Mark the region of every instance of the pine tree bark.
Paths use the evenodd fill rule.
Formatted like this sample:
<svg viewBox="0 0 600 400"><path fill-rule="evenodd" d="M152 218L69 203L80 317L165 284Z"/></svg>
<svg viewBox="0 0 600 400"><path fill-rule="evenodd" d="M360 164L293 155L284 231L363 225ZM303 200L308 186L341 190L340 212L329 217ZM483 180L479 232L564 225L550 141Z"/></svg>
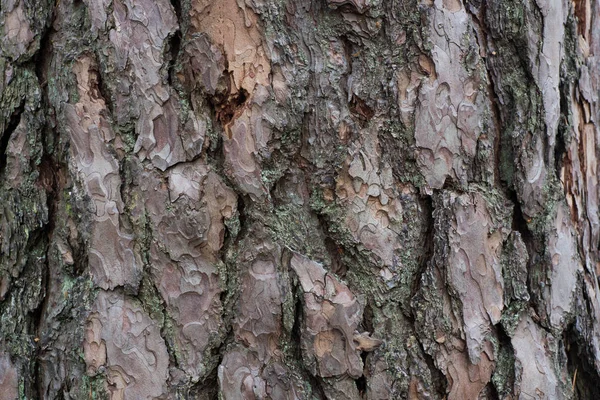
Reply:
<svg viewBox="0 0 600 400"><path fill-rule="evenodd" d="M598 209L600 2L596 0L279 0L40 0L1 0L0 21L0 399L600 399L600 225Z"/></svg>

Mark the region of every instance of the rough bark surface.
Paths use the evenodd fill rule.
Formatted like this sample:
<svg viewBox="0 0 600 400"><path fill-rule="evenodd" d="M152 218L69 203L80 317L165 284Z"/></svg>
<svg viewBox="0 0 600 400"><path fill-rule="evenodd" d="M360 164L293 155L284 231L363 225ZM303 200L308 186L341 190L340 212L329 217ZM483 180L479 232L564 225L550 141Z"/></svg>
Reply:
<svg viewBox="0 0 600 400"><path fill-rule="evenodd" d="M598 171L600 104L600 1L594 0L67 0L2 0L0 6L0 399L584 399L600 399L600 229Z"/></svg>

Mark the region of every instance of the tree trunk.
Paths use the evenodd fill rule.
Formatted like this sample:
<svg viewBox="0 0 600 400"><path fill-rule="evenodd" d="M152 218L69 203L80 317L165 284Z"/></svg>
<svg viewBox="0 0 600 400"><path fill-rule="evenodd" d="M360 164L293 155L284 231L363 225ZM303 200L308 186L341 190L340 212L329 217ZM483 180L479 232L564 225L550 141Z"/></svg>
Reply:
<svg viewBox="0 0 600 400"><path fill-rule="evenodd" d="M217 0L1 0L0 21L0 399L600 399L600 237L598 167L600 104L600 1L596 0Z"/></svg>

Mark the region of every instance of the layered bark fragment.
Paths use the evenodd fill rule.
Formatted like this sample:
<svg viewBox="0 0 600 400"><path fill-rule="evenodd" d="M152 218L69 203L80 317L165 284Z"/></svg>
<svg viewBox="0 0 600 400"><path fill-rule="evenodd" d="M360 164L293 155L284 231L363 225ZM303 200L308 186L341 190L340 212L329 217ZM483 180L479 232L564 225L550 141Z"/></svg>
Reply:
<svg viewBox="0 0 600 400"><path fill-rule="evenodd" d="M477 192L463 194L446 192L436 199L434 216L436 229L434 260L424 275L423 285L433 285L441 300L437 300L426 295L419 295L416 299L416 304L425 333L426 351L430 352L448 380L449 399L477 398L491 378L495 365L494 343L497 339L494 327L500 320L504 306L504 286L500 256L503 250L503 243L509 231L501 196L495 195L486 198Z"/></svg>
<svg viewBox="0 0 600 400"><path fill-rule="evenodd" d="M117 74L119 79L111 82L109 86L114 97L115 121L122 126L133 123L135 127L136 139L133 151L143 160L147 158L158 168L163 170L179 162L193 159L198 154L202 147L205 125L190 114L183 118L178 95L166 82L166 71L162 67L165 60L164 50L168 38L174 34L178 27L173 6L167 1L124 2L118 1L113 3L110 18L113 22L113 27L108 32L105 25L109 17L106 12L106 4L100 0L88 0L88 4L92 21L92 29L98 29L98 33L107 49L106 61L111 67L111 72Z"/></svg>
<svg viewBox="0 0 600 400"><path fill-rule="evenodd" d="M10 400L18 398L18 371L11 362L9 355L2 353L0 355L0 398L3 399Z"/></svg>
<svg viewBox="0 0 600 400"><path fill-rule="evenodd" d="M215 92L219 78L224 86L225 91L217 95L226 97L217 106L217 117L224 126L224 150L226 171L243 193L250 194L254 200L264 199L267 195L267 191L262 182L260 166L258 162L259 153L266 145L270 138L269 128L262 121L264 111L261 106L269 96L270 78L270 64L258 17L250 7L233 0L215 3L202 0L193 2L190 12L191 25L190 34L201 35L193 40L203 49L210 43L210 50L216 50L216 57L209 53L207 63L203 65L195 61L192 65L192 74L203 77L201 87L209 93ZM203 58L202 51L198 56L192 55L197 60Z"/></svg>
<svg viewBox="0 0 600 400"><path fill-rule="evenodd" d="M116 292L100 291L88 319L84 344L84 355L89 374L101 373L105 374L111 399L156 398L165 392L169 360L166 346L155 321L151 320L137 301Z"/></svg>
<svg viewBox="0 0 600 400"><path fill-rule="evenodd" d="M0 275L0 398L222 399L435 399L534 398L583 399L600 397L600 325L598 179L598 103L600 38L599 1L388 0L264 1L5 0L0 8Z"/></svg>
<svg viewBox="0 0 600 400"><path fill-rule="evenodd" d="M96 284L103 289L112 289L119 286L136 286L140 278L141 263L132 250L133 236L121 229L120 214L124 211L120 191L121 181L117 159L111 153L108 143L114 139L114 134L108 121L104 116L107 110L104 100L100 97L98 89L98 78L89 57L82 57L75 65L74 72L76 76L79 93L79 102L65 106L66 119L69 125L68 129L72 143L72 156L76 173L83 182L85 194L91 198L89 211L93 214L90 239L89 261L90 271Z"/></svg>
<svg viewBox="0 0 600 400"><path fill-rule="evenodd" d="M403 212L399 192L403 191L405 195L411 192L409 187L399 188L394 183L391 166L385 163L381 166L381 152L376 135L372 132L364 131L362 143L357 143L349 153L345 168L338 178L335 193L339 203L348 209L345 224L349 229L355 241L364 245L367 249L375 254L386 268L382 272L382 276L388 279L392 279L393 273L398 267L398 252L402 247L399 232Z"/></svg>
<svg viewBox="0 0 600 400"><path fill-rule="evenodd" d="M350 290L333 276L328 274L322 266L310 260L295 254L290 261L290 266L297 273L304 295L304 331L302 335L303 346L312 374L327 377L346 375L357 378L362 375L362 362L354 339L354 335L362 316L362 308Z"/></svg>
<svg viewBox="0 0 600 400"><path fill-rule="evenodd" d="M520 368L516 369L518 375L515 390L516 395L520 398L531 398L535 399L554 398L564 398L564 395L560 393L558 385L558 378L552 364L551 352L548 335L532 321L529 317L525 317L521 321L511 340L513 346L515 351L515 358Z"/></svg>
<svg viewBox="0 0 600 400"><path fill-rule="evenodd" d="M241 290L236 306L233 328L236 344L228 348L218 370L219 382L226 397L231 399L264 398L298 399L306 397L306 393L301 384L301 377L292 369L281 346L285 334L283 326L284 300L291 295L286 284L281 263L282 253L281 247L269 239L259 227L253 226L242 243L247 245L238 259L241 267Z"/></svg>
<svg viewBox="0 0 600 400"><path fill-rule="evenodd" d="M438 1L429 9L430 37L432 49L430 60L424 54L419 60L420 67L428 77L423 79L418 96L419 102L415 112L415 139L418 150L418 162L425 180L430 187L440 189L448 176L464 185L470 180L469 171L476 153L477 141L482 131L482 124L485 114L489 111L482 88L486 83L481 74L481 59L477 50L477 42L468 23L468 14L459 1L442 2ZM416 97L410 98L408 93L404 107L412 108ZM413 85L400 82L408 90Z"/></svg>
<svg viewBox="0 0 600 400"><path fill-rule="evenodd" d="M169 170L168 184L161 180L157 174L149 171L144 172L140 180L141 190L139 196L145 200L139 211L148 217L153 236L149 251L150 262L156 286L175 325L175 345L178 355L179 367L195 380L208 374L210 365L205 358L205 352L212 346L219 344L222 333L222 313L220 296L222 288L218 271L219 263L218 253L224 243L224 218L231 218L237 206L235 194L224 185L218 176L200 160L193 163L181 164Z"/></svg>
<svg viewBox="0 0 600 400"><path fill-rule="evenodd" d="M234 400L268 398L288 400L300 399L300 390L285 365L279 362L270 362L266 368L257 358L257 354L241 346L225 353L223 361L218 370L219 383L222 389L222 393L225 398Z"/></svg>
<svg viewBox="0 0 600 400"><path fill-rule="evenodd" d="M25 13L25 6L24 1L13 1L11 2L6 2L8 7L3 14L2 23L4 30L4 34L2 42L2 49L4 53L16 59L26 53L34 38L34 33L31 28L27 17Z"/></svg>

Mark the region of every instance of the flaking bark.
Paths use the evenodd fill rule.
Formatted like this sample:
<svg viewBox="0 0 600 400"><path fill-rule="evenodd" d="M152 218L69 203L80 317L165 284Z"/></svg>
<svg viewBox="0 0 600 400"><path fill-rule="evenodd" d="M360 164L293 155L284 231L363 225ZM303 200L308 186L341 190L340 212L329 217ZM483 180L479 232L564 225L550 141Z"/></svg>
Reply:
<svg viewBox="0 0 600 400"><path fill-rule="evenodd" d="M600 2L596 0L421 0L281 0L63 0L59 1L3 0L0 15L0 399L594 399L600 397L600 221L598 213L598 163L600 64Z"/></svg>

